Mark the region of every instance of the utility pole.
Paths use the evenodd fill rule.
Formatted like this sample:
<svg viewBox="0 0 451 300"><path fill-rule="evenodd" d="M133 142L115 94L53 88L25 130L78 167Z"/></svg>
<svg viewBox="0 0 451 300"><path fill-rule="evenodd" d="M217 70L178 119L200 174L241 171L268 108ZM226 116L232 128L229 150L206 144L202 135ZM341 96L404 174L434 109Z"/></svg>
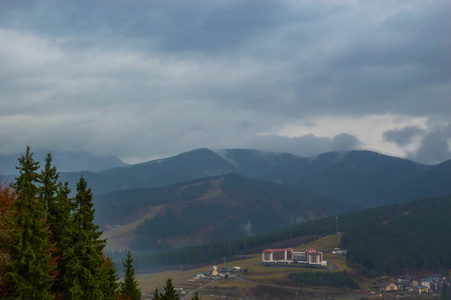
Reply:
<svg viewBox="0 0 451 300"><path fill-rule="evenodd" d="M336 216L336 234L338 234L339 233L338 228L338 216Z"/></svg>

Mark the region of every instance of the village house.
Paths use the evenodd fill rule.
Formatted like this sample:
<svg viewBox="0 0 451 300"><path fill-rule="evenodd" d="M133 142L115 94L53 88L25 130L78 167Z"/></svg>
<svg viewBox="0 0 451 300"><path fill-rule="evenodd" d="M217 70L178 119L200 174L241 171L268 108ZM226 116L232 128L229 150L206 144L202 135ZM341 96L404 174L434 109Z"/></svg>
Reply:
<svg viewBox="0 0 451 300"><path fill-rule="evenodd" d="M429 292L429 288L426 286L422 285L418 285L413 288L416 293L420 294L424 294Z"/></svg>
<svg viewBox="0 0 451 300"><path fill-rule="evenodd" d="M397 285L393 283L388 281L385 281L381 283L380 287L380 291L383 292L390 292L399 290Z"/></svg>

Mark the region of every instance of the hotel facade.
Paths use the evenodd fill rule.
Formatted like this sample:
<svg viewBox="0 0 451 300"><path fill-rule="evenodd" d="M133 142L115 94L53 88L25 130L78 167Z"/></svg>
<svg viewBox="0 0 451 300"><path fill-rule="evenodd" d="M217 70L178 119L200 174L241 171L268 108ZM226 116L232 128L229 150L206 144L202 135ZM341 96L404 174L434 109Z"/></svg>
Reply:
<svg viewBox="0 0 451 300"><path fill-rule="evenodd" d="M304 251L295 251L291 248L284 249L267 249L262 252L262 264L299 264L307 266L319 267L323 267L327 266L327 261L323 260L323 253L320 251L315 249L311 249Z"/></svg>

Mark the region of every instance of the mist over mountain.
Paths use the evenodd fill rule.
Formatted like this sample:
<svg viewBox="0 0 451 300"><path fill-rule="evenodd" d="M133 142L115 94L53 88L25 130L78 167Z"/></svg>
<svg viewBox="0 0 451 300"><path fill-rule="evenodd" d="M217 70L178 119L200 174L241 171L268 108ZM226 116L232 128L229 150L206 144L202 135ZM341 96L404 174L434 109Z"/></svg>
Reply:
<svg viewBox="0 0 451 300"><path fill-rule="evenodd" d="M129 165L113 155L98 155L86 152L51 152L53 158L53 162L57 167L59 172L70 172L85 171L96 172L117 167L123 167ZM21 154L3 155L0 154L0 172L4 175L18 175L16 168L18 164L18 159ZM39 162L42 167L44 164L44 159L48 152L40 151L36 151L33 156L35 160Z"/></svg>

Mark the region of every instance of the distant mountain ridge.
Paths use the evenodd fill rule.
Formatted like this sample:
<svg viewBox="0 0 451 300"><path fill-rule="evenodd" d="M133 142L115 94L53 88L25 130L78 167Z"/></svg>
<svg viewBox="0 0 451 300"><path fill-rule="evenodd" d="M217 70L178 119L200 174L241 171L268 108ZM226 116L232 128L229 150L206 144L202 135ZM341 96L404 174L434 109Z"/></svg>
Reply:
<svg viewBox="0 0 451 300"><path fill-rule="evenodd" d="M422 197L430 197L451 194L451 177L446 174L451 174L451 160L438 165L424 165L408 160L384 155L368 151L331 152L313 157L305 158L286 153L271 153L254 150L236 149L223 150L216 152L203 148L183 153L169 158L97 172L84 172L83 174L96 194L135 188L157 187L200 178L218 176L233 173L257 180L304 187L332 197L352 202L365 207L372 207L390 203L407 201ZM80 172L62 174L61 178L75 183L80 176Z"/></svg>
<svg viewBox="0 0 451 300"><path fill-rule="evenodd" d="M51 152L53 158L53 162L57 167L59 172L71 172L84 171L97 172L108 169L119 167L124 167L128 165L113 155L98 155L86 152ZM7 175L17 175L18 173L15 167L18 165L18 158L22 154L2 155L0 153L0 174ZM34 159L39 162L43 167L44 163L44 159L48 152L38 151L33 154Z"/></svg>

